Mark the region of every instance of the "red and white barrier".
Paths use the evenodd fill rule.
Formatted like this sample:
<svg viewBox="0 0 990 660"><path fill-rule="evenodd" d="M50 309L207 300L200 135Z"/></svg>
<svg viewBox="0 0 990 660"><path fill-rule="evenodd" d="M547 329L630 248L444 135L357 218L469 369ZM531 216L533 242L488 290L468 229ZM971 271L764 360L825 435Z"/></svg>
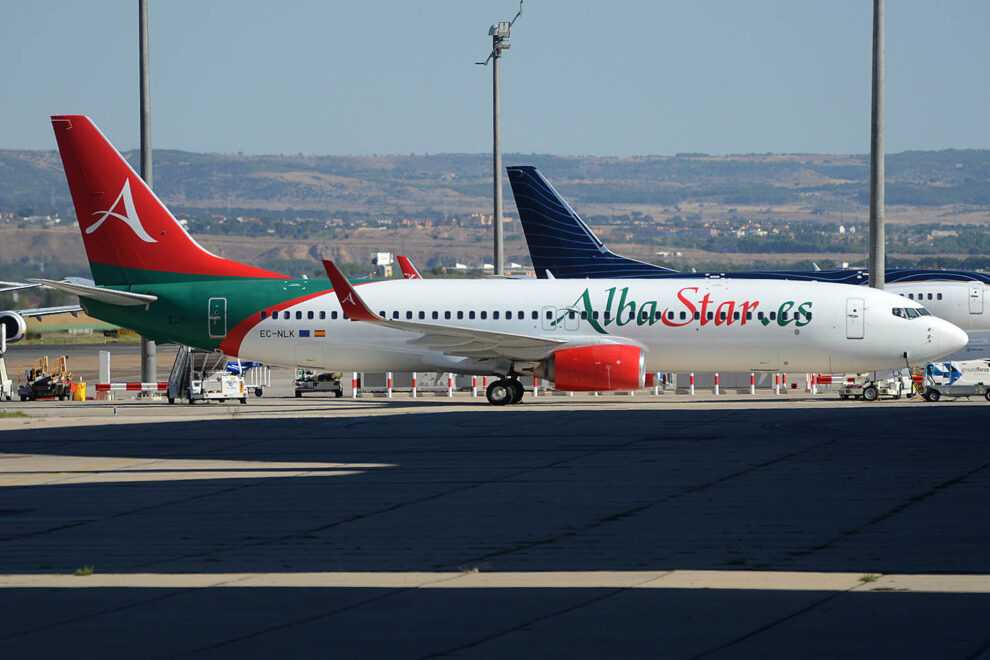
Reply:
<svg viewBox="0 0 990 660"><path fill-rule="evenodd" d="M168 382L152 382L148 383L138 382L128 382L126 383L97 383L95 386L95 392L126 391L145 391L160 392L167 391L168 387Z"/></svg>
<svg viewBox="0 0 990 660"><path fill-rule="evenodd" d="M717 397L720 393L719 382L719 375L716 371L716 373L714 373L714 393Z"/></svg>
<svg viewBox="0 0 990 660"><path fill-rule="evenodd" d="M472 376L472 397L477 397L477 376Z"/></svg>
<svg viewBox="0 0 990 660"><path fill-rule="evenodd" d="M750 393L751 395L755 395L755 374L751 372L750 377Z"/></svg>
<svg viewBox="0 0 990 660"><path fill-rule="evenodd" d="M533 382L533 398L538 397L539 393L538 379L534 375Z"/></svg>
<svg viewBox="0 0 990 660"><path fill-rule="evenodd" d="M417 398L417 392L418 394L417 385L417 373L412 371L412 390L411 394L412 398Z"/></svg>
<svg viewBox="0 0 990 660"><path fill-rule="evenodd" d="M695 377L694 373L690 373L690 395L695 395Z"/></svg>
<svg viewBox="0 0 990 660"><path fill-rule="evenodd" d="M359 390L358 379L358 372L353 372L352 381L352 398L357 398Z"/></svg>
<svg viewBox="0 0 990 660"><path fill-rule="evenodd" d="M453 398L453 374L448 372L448 398Z"/></svg>
<svg viewBox="0 0 990 660"><path fill-rule="evenodd" d="M393 376L392 372L387 372L387 398L392 398L393 394Z"/></svg>

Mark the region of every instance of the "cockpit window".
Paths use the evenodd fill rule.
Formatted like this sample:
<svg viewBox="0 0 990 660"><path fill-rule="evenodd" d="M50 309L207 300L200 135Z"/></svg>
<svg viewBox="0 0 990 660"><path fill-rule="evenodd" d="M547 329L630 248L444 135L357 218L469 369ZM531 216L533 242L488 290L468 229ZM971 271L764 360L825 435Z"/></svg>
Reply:
<svg viewBox="0 0 990 660"><path fill-rule="evenodd" d="M917 318L923 316L930 316L931 314L928 310L922 307L913 308L913 307L907 308L892 308L892 315L902 318L909 319Z"/></svg>

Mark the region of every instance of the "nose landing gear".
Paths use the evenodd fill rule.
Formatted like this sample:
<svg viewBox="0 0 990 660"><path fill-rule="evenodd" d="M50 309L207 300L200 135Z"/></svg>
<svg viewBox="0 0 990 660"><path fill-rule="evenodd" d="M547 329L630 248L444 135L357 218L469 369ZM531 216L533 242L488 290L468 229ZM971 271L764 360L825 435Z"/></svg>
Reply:
<svg viewBox="0 0 990 660"><path fill-rule="evenodd" d="M524 388L517 378L500 378L490 383L486 391L486 396L489 402L493 405L501 406L520 402L524 395Z"/></svg>

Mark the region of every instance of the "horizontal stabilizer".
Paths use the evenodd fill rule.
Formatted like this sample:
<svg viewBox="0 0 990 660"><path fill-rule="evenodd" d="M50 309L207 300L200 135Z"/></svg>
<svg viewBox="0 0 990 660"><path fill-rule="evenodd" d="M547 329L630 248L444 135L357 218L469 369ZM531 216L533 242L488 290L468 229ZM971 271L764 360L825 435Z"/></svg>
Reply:
<svg viewBox="0 0 990 660"><path fill-rule="evenodd" d="M132 306L145 305L155 301L159 298L154 295L121 291L76 283L43 279L30 279L29 281L62 291L108 304L122 306Z"/></svg>

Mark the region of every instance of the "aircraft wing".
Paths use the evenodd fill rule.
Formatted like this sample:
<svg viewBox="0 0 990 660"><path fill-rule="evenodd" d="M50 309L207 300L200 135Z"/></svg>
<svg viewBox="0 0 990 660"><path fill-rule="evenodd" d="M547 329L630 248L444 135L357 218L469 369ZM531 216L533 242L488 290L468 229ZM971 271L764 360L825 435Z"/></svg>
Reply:
<svg viewBox="0 0 990 660"><path fill-rule="evenodd" d="M83 311L80 305L69 305L67 306L62 306L42 308L9 310L23 317L30 318L34 318L38 321L43 316L66 313L76 314Z"/></svg>
<svg viewBox="0 0 990 660"><path fill-rule="evenodd" d="M0 293L10 291L23 290L21 289L33 288L41 286L40 284L32 283L24 283L16 282L0 281Z"/></svg>
<svg viewBox="0 0 990 660"><path fill-rule="evenodd" d="M400 330L422 334L411 342L443 353L447 355L474 358L504 358L523 361L534 361L544 358L554 351L569 346L615 343L614 338L587 337L564 339L508 333L471 328L383 318L372 312L354 288L332 262L324 259L323 263L344 312L350 320L374 323Z"/></svg>
<svg viewBox="0 0 990 660"><path fill-rule="evenodd" d="M84 284L77 282L58 281L43 279L30 279L31 282L60 290L80 296L89 298L112 305L127 306L145 305L158 300L157 296L149 294L144 294L103 288Z"/></svg>

